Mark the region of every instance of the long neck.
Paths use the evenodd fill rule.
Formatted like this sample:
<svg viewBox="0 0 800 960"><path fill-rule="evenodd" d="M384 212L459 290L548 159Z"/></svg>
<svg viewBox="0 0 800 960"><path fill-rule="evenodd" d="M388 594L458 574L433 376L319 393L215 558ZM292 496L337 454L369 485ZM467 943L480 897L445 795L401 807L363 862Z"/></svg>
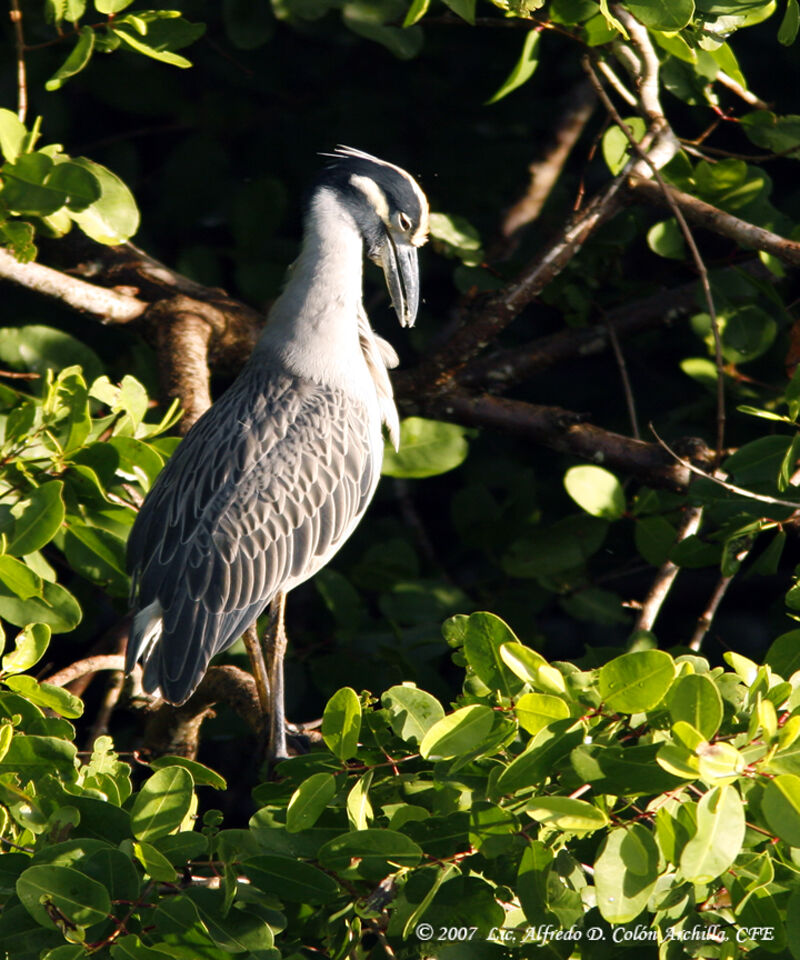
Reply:
<svg viewBox="0 0 800 960"><path fill-rule="evenodd" d="M256 350L265 348L278 355L293 373L318 381L334 384L348 373L346 368L362 358L359 342L358 319L362 296L363 241L355 222L330 190L321 189L312 197L307 215L301 253L291 269L285 289L273 306Z"/></svg>

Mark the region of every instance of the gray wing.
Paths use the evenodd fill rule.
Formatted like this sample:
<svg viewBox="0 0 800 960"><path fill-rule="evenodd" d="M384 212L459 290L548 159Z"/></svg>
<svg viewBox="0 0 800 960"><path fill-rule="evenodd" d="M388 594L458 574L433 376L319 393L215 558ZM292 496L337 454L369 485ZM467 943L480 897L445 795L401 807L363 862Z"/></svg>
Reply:
<svg viewBox="0 0 800 960"><path fill-rule="evenodd" d="M139 658L145 662L144 685L176 703L184 702L197 686L212 656L229 646L263 610L275 594L307 579L330 559L352 530L372 497L380 468L368 409L339 391L283 374L267 377L252 363L219 401L196 423L176 450L145 501L129 538L128 562L138 589L137 609L143 614L134 618L126 663L129 671ZM145 609L156 602L162 621L159 638L152 643Z"/></svg>

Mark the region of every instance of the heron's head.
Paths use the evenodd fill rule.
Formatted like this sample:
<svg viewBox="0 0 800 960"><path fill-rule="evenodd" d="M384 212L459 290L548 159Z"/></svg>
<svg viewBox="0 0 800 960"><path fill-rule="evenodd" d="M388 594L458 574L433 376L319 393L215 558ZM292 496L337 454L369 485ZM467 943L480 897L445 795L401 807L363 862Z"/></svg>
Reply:
<svg viewBox="0 0 800 960"><path fill-rule="evenodd" d="M403 326L412 326L416 318L419 302L419 277L417 248L427 241L429 210L427 199L415 180L403 169L356 149L340 146L330 156L333 160L317 183L335 190L362 233L368 256L383 269L393 306Z"/></svg>

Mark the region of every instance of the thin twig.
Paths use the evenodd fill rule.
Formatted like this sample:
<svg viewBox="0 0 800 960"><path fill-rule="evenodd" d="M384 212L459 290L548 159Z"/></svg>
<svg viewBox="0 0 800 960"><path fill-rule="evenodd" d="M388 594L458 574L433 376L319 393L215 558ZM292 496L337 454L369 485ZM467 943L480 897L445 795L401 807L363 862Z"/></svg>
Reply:
<svg viewBox="0 0 800 960"><path fill-rule="evenodd" d="M52 685L63 687L85 675L103 670L124 671L125 657L122 655L114 654L112 655L96 655L76 662L46 678L46 682Z"/></svg>
<svg viewBox="0 0 800 960"><path fill-rule="evenodd" d="M707 271L690 229L678 205L671 196L668 188L656 165L643 149L630 128L624 122L605 91L590 59L587 55L582 62L604 105L627 138L632 150L647 164L678 222L698 272L711 323L715 346L715 358L717 369L717 428L715 466L719 463L723 453L725 418L724 365L719 324ZM650 91L648 113L654 123L667 124L663 114L654 114L653 95ZM643 105L645 85L644 79L640 87ZM629 18L638 28L642 27L633 18ZM631 27L631 33L634 37L639 32Z"/></svg>
<svg viewBox="0 0 800 960"><path fill-rule="evenodd" d="M789 507L796 511L800 510L800 502L794 502L756 493L723 480L718 475L708 473L697 467L689 461L683 458L667 445L665 441L660 437L651 423L648 425L659 445L679 463L692 473L714 483L730 492L749 499L773 505Z"/></svg>
<svg viewBox="0 0 800 960"><path fill-rule="evenodd" d="M734 578L734 575L721 576L703 614L698 618L694 633L688 645L692 651L699 652L704 638L710 627L719 606L727 590Z"/></svg>
<svg viewBox="0 0 800 960"><path fill-rule="evenodd" d="M118 702L125 683L125 675L122 670L112 671L105 691L102 702L98 710L87 739L89 744L93 744L98 737L107 733L111 716Z"/></svg>
<svg viewBox="0 0 800 960"><path fill-rule="evenodd" d="M619 368L633 435L636 440L641 440L636 410L635 402L624 356L622 352L616 331L610 322L605 323L611 345Z"/></svg>
<svg viewBox="0 0 800 960"><path fill-rule="evenodd" d="M607 62L603 60L599 60L597 64L598 69L603 75L609 84L621 98L632 107L636 107L638 103L637 99L625 86Z"/></svg>
<svg viewBox="0 0 800 960"><path fill-rule="evenodd" d="M678 566L669 559L660 568L641 607L635 626L634 631L651 631L660 610L680 570ZM678 543L696 533L699 528L703 512L703 506L692 506L686 508L674 542Z"/></svg>
<svg viewBox="0 0 800 960"><path fill-rule="evenodd" d="M738 96L747 103L757 109L768 110L770 105L764 101L750 91L743 87L740 83L723 71L719 71L716 77L716 81L723 85Z"/></svg>
<svg viewBox="0 0 800 960"><path fill-rule="evenodd" d="M17 115L19 120L24 123L26 119L28 102L25 55L25 47L22 15L19 0L10 0L10 19L14 30L17 73L17 88L18 106Z"/></svg>

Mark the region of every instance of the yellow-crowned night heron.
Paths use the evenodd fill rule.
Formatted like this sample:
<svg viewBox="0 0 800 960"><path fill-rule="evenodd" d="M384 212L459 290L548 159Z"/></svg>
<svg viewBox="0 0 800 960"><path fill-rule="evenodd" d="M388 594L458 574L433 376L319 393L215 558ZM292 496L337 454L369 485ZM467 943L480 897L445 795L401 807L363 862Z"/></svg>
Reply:
<svg viewBox="0 0 800 960"><path fill-rule="evenodd" d="M372 331L362 305L363 253L382 266L393 305L403 327L414 324L419 300L417 249L428 236L428 202L416 182L402 169L356 149L339 147L309 195L302 248L248 363L230 388L190 430L164 468L140 510L129 539L128 564L132 574L135 612L127 650L126 670L142 660L144 689L180 705L198 686L212 657L232 644L270 603L275 627L268 668L271 697L270 752L273 757L286 756L282 666L285 643L282 620L284 594L323 568L353 532L375 491L382 463L382 423L397 446L398 419L387 369L398 362L392 347Z"/></svg>

